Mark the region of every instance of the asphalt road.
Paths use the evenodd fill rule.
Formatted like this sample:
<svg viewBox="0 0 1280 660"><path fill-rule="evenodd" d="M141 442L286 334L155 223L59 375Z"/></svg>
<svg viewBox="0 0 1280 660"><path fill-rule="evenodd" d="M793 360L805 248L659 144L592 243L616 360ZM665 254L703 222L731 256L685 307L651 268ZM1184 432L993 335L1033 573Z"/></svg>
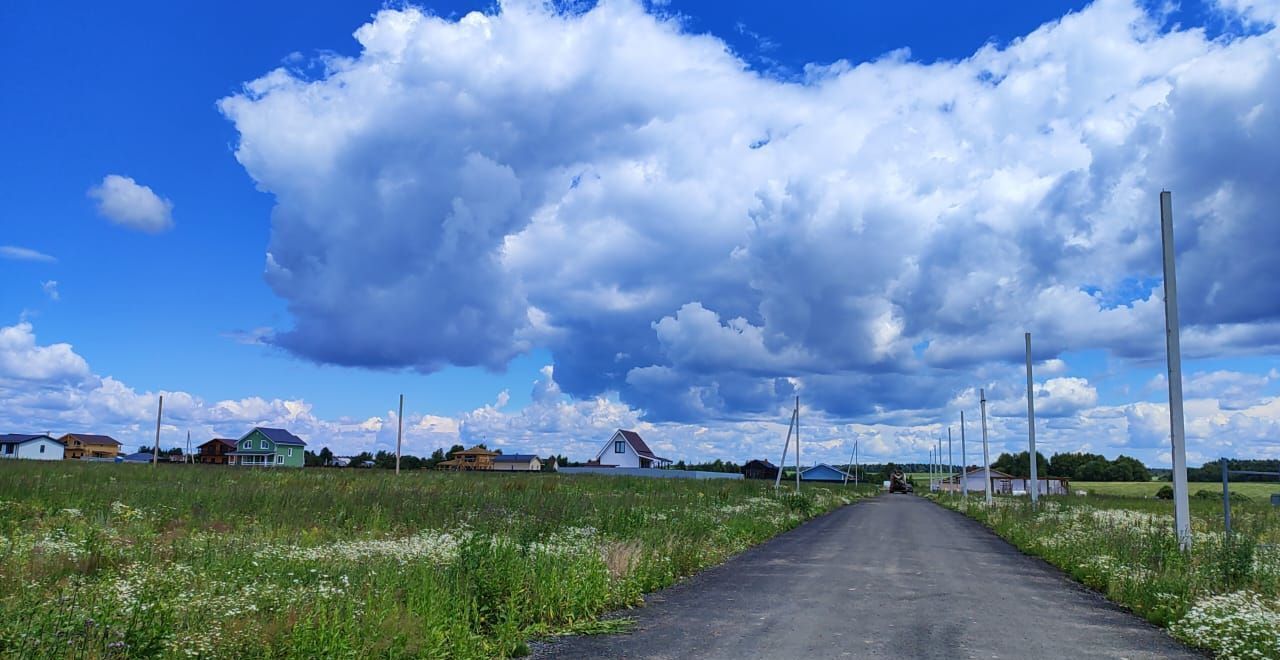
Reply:
<svg viewBox="0 0 1280 660"><path fill-rule="evenodd" d="M635 629L629 634L570 637L533 646L534 657L543 658L872 658L1202 658L1161 631L1074 582L1044 561L1024 555L973 520L912 495L884 495L841 509L806 524L673 587L647 597L645 607L626 613L636 619Z"/></svg>

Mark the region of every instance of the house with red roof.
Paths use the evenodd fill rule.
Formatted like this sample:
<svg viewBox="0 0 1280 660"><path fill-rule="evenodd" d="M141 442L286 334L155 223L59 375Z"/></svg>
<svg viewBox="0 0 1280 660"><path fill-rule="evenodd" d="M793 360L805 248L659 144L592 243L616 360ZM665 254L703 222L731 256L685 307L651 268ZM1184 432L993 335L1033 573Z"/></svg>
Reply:
<svg viewBox="0 0 1280 660"><path fill-rule="evenodd" d="M664 468L671 466L672 461L654 454L638 433L630 430L619 429L591 460L585 464L590 467Z"/></svg>

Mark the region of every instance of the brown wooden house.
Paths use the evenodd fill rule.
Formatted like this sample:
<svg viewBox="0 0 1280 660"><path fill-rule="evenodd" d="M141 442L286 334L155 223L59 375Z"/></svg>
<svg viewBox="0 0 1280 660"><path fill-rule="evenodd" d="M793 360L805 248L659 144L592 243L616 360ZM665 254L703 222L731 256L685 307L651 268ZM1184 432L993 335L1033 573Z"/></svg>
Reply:
<svg viewBox="0 0 1280 660"><path fill-rule="evenodd" d="M756 459L750 461L743 465L742 472L745 479L776 479L778 472L778 467L766 460L760 459Z"/></svg>
<svg viewBox="0 0 1280 660"><path fill-rule="evenodd" d="M453 458L442 462L437 465L438 469L463 471L482 470L493 470L493 458L500 454L477 445L462 451L455 452Z"/></svg>
<svg viewBox="0 0 1280 660"><path fill-rule="evenodd" d="M78 433L72 434L68 433L57 440L64 445L64 459L85 459L114 460L120 453L121 443L107 435L82 434Z"/></svg>
<svg viewBox="0 0 1280 660"><path fill-rule="evenodd" d="M229 453L235 450L236 446L236 441L231 439L214 438L198 446L199 455L198 453L197 461L202 464L217 464L224 465L229 463Z"/></svg>

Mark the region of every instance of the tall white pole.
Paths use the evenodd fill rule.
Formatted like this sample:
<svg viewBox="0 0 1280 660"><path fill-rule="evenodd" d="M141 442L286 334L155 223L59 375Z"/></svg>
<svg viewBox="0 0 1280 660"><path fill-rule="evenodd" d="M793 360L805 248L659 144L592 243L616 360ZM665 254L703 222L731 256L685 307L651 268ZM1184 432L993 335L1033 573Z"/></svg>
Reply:
<svg viewBox="0 0 1280 660"><path fill-rule="evenodd" d="M965 436L965 428L964 413L963 409L960 413L961 444L962 448L961 477L961 488L962 496L967 497L968 491L967 485L968 481L967 474L967 452Z"/></svg>
<svg viewBox="0 0 1280 660"><path fill-rule="evenodd" d="M938 484L937 488L938 492L941 492L941 488L943 475L941 460L941 455L942 443L941 434L938 435L937 442L937 449L935 453L936 458L935 462L937 474L936 480Z"/></svg>
<svg viewBox="0 0 1280 660"><path fill-rule="evenodd" d="M800 489L800 464L801 459L800 452L800 433L799 410L799 396L795 397L795 408L794 412L795 422L795 437L796 441L795 448L796 470L796 492L798 493Z"/></svg>
<svg viewBox="0 0 1280 660"><path fill-rule="evenodd" d="M948 426L948 441L947 445L948 449L948 481L952 480L954 476L954 463L952 451L952 430L950 426Z"/></svg>
<svg viewBox="0 0 1280 660"><path fill-rule="evenodd" d="M993 499L991 479L986 416L986 407L985 390L980 388L980 411L983 446L983 459L986 483L984 488L986 505L993 505Z"/></svg>
<svg viewBox="0 0 1280 660"><path fill-rule="evenodd" d="M1026 358L1028 429L1030 474L1031 483L1030 488L1032 506L1035 507L1038 503L1039 482L1038 477L1038 464L1035 437L1034 394L1033 374L1031 346L1031 332L1025 332Z"/></svg>
<svg viewBox="0 0 1280 660"><path fill-rule="evenodd" d="M933 488L934 467L933 469L933 450L929 448L928 453L928 460L927 464L928 468L928 476L929 488L931 492Z"/></svg>
<svg viewBox="0 0 1280 660"><path fill-rule="evenodd" d="M787 432L786 440L784 444L784 450L778 467L778 471L775 478L775 488L780 487L780 480L790 446L791 435L796 422L796 417L794 409L793 414L789 421Z"/></svg>
<svg viewBox="0 0 1280 660"><path fill-rule="evenodd" d="M1175 246L1173 235L1171 193L1163 190L1160 197L1167 353L1171 432L1175 532L1182 550L1189 550L1192 540L1190 523L1187 479L1185 437L1179 330L1174 256Z"/></svg>
<svg viewBox="0 0 1280 660"><path fill-rule="evenodd" d="M858 486L859 480L858 471L859 471L858 448L858 439L855 438L854 449L854 479L855 487Z"/></svg>
<svg viewBox="0 0 1280 660"><path fill-rule="evenodd" d="M158 462L158 450L160 439L161 422L163 406L163 395L160 395L159 398L156 429L155 442L153 449L152 465L156 465Z"/></svg>
<svg viewBox="0 0 1280 660"><path fill-rule="evenodd" d="M843 480L843 484L847 486L849 479L849 470L852 469L852 463L854 459L856 451L856 439L854 445L855 449L851 452L850 463L845 472ZM856 480L855 483L856 486Z"/></svg>
<svg viewBox="0 0 1280 660"><path fill-rule="evenodd" d="M402 439L404 395L400 394L399 401L399 409L397 419L398 424L397 435L396 468L396 475L400 473Z"/></svg>

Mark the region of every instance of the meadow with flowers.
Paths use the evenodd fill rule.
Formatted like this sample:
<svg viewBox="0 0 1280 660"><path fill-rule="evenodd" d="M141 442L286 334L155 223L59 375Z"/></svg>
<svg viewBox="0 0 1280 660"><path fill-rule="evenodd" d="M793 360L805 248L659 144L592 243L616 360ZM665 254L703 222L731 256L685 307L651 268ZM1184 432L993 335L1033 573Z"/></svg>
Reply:
<svg viewBox="0 0 1280 660"><path fill-rule="evenodd" d="M1223 658L1280 658L1280 510L1261 498L1234 501L1232 508L1233 535L1225 535L1220 500L1192 498L1193 540L1191 552L1181 552L1173 532L1172 502L1150 498L1114 496L1068 496L1043 498L1036 509L1025 497L997 497L989 508L981 496L931 495L937 502L977 519L1025 552L1044 558L1076 579L1158 625L1183 642Z"/></svg>
<svg viewBox="0 0 1280 660"><path fill-rule="evenodd" d="M8 657L384 657L485 658L523 655L528 640L561 633L615 630L625 619L600 619L603 613L640 604L642 594L668 585L860 496L853 487L807 487L799 494L751 481L656 480L618 477L414 472L400 475L352 470L240 470L209 466L164 466L0 461L0 655Z"/></svg>

